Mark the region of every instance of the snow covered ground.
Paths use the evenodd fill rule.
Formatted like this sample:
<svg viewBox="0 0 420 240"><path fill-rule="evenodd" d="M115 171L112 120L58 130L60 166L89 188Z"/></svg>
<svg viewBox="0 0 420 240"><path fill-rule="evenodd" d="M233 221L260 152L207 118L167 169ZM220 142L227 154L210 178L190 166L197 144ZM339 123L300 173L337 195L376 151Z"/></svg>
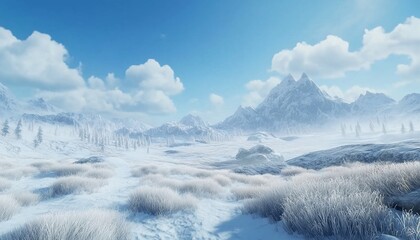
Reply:
<svg viewBox="0 0 420 240"><path fill-rule="evenodd" d="M149 149L145 146L136 149L107 146L103 148L79 140L72 127L55 128L44 125L44 141L35 149L32 143L37 131L23 131L22 139L18 140L11 134L0 138L0 198L7 197L18 200L21 195L30 195L32 200L25 204L19 204L9 216L0 221L0 236L24 225L47 213L69 211L82 211L94 209L109 209L119 212L129 224L132 239L303 239L298 234L291 235L284 230L281 223L273 223L266 219L254 215L244 214L242 210L245 200L240 193L240 189L263 185L267 186L283 179L280 175L245 175L232 172L247 163L234 160L239 148L249 149L257 144L262 144L274 150L274 154L283 156L286 160L315 151L328 149L348 144L389 143L418 140L420 135L416 133L365 134L359 138L351 136L344 137L338 134L319 134L295 136L282 136L263 138L259 143L247 140L247 136L237 137L228 141L204 143L181 144L170 147L165 143L152 143ZM128 202L135 190L147 188L175 190L186 205L178 210L173 206L165 213L156 215L133 211ZM104 161L100 163L75 164L78 159L99 155Z"/></svg>

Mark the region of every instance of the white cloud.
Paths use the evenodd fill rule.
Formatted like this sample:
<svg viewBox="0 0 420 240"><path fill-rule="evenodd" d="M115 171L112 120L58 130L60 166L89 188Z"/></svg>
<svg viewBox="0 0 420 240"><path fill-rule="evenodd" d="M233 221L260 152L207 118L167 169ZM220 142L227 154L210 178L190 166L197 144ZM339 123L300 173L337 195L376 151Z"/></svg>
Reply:
<svg viewBox="0 0 420 240"><path fill-rule="evenodd" d="M117 84L120 84L120 79L117 78L114 73L108 73L105 79L106 84L109 88L113 88L119 85Z"/></svg>
<svg viewBox="0 0 420 240"><path fill-rule="evenodd" d="M183 88L182 84L179 78L175 78L172 69L167 65L160 67L159 63L155 60L148 60L145 64L130 66L127 71L131 81L135 80L139 84L131 86L128 91L120 90L119 86L123 81L119 80L113 73L109 73L104 80L94 76L89 77L87 81L87 87L62 92L42 91L38 91L38 96L43 98L51 102L61 108L71 111L76 111L87 112L91 111L102 112L141 112L151 114L163 114L172 113L176 111L175 105L170 97L171 96L179 93Z"/></svg>
<svg viewBox="0 0 420 240"><path fill-rule="evenodd" d="M342 77L346 71L357 70L368 67L363 59L355 52L349 52L349 43L336 36L329 35L326 39L314 45L310 45L304 42L297 43L297 45L291 50L283 50L273 56L272 63L272 70L285 74L291 73L293 75L298 75L305 72L312 76L331 78Z"/></svg>
<svg viewBox="0 0 420 240"><path fill-rule="evenodd" d="M302 42L298 43L292 50L286 49L279 52L273 56L271 69L282 74L298 74L305 72L315 77L332 78L343 77L347 71L358 71L364 69L369 69L374 62L388 58L391 54L407 56L410 60L410 64L400 64L396 66L396 73L403 77L419 76L420 72L420 19L415 17L410 17L403 23L398 25L391 31L387 33L382 27L378 27L371 30L365 30L363 38L363 45L361 49L357 51L349 51L349 43L346 41L336 36L329 36L324 40L316 44L312 45Z"/></svg>
<svg viewBox="0 0 420 240"><path fill-rule="evenodd" d="M15 84L22 84L37 89L37 96L43 97L47 100L65 110L72 111L121 112L139 112L155 114L176 112L175 105L170 97L180 93L184 88L180 78L176 77L172 68L168 65L161 66L156 60L150 59L143 64L129 66L123 82L112 73L108 73L105 80L92 75L85 82L78 68L70 68L66 62L68 55L66 48L61 44L51 39L49 35L34 31L26 40L19 40L7 29L0 27L0 80Z"/></svg>
<svg viewBox="0 0 420 240"><path fill-rule="evenodd" d="M244 96L243 100L242 105L247 106L255 107L264 100L271 90L273 88L280 83L279 79L275 77L271 77L265 81L259 80L252 80L248 82L245 86L246 88L249 92Z"/></svg>
<svg viewBox="0 0 420 240"><path fill-rule="evenodd" d="M0 27L0 78L4 81L15 84L21 83L38 88L51 89L72 89L84 86L84 81L78 69L69 67L66 62L68 53L65 47L61 44L51 39L49 35L34 31L26 40L19 40L7 29Z"/></svg>
<svg viewBox="0 0 420 240"><path fill-rule="evenodd" d="M175 77L174 72L170 66L166 65L161 66L157 61L153 59L149 59L143 64L130 66L126 71L126 79L134 85L138 86L142 89L152 90L156 90L161 91L167 95L175 95L185 90L181 81L178 77Z"/></svg>
<svg viewBox="0 0 420 240"><path fill-rule="evenodd" d="M337 86L330 86L322 85L324 86L320 86L320 89L325 92L332 97L336 97L339 98L348 103L354 102L361 94L365 94L368 91L374 93L379 92L381 92L374 89L366 87L363 87L356 85L348 89L343 91L342 89Z"/></svg>
<svg viewBox="0 0 420 240"><path fill-rule="evenodd" d="M103 80L94 76L91 76L88 80L88 84L90 88L94 89L105 90L105 84Z"/></svg>
<svg viewBox="0 0 420 240"><path fill-rule="evenodd" d="M224 104L224 100L222 96L212 93L209 95L209 99L212 105L216 107L222 106Z"/></svg>

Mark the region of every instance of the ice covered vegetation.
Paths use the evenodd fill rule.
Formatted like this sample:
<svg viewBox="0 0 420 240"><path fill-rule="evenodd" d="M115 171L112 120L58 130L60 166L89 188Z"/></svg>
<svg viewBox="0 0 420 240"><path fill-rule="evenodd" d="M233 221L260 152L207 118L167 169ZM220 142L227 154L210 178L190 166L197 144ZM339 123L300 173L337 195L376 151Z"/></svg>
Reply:
<svg viewBox="0 0 420 240"><path fill-rule="evenodd" d="M59 112L43 100L37 100L30 103L43 105L49 111L20 112L19 104L7 93L0 96L0 106L6 98L9 109L0 115L0 240L125 240L148 239L315 239L327 240L338 239L397 239L420 240L420 133L417 129L420 119L416 114L420 108L420 100L415 94L399 102L389 99L383 94L365 93L354 103L346 103L325 94L304 74L298 82L289 76L271 90L265 100L255 108L241 107L231 116L220 123L212 125L195 115L188 115L179 121L151 127L135 119L116 119L95 114ZM0 94L8 89L0 87Z"/></svg>

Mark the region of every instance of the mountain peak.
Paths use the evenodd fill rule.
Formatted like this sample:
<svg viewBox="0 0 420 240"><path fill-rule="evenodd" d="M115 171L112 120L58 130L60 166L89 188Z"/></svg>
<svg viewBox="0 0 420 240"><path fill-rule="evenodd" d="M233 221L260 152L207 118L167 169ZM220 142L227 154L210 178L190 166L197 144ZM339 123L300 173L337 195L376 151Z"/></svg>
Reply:
<svg viewBox="0 0 420 240"><path fill-rule="evenodd" d="M311 81L307 74L306 73L302 73L301 77L300 77L299 81L309 81L307 80Z"/></svg>
<svg viewBox="0 0 420 240"><path fill-rule="evenodd" d="M179 123L187 126L196 127L205 127L209 125L203 120L199 116L191 114L188 114L182 118L179 122Z"/></svg>

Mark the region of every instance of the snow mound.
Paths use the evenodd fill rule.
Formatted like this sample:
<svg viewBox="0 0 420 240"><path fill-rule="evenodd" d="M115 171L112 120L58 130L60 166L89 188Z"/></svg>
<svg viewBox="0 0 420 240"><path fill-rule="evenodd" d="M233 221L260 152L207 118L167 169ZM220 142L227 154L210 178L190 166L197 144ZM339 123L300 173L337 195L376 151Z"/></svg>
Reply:
<svg viewBox="0 0 420 240"><path fill-rule="evenodd" d="M258 133L254 133L250 135L247 139L247 141L253 141L262 142L260 141L271 139L276 137L274 136L273 135L266 132L256 132Z"/></svg>
<svg viewBox="0 0 420 240"><path fill-rule="evenodd" d="M248 150L243 148L240 148L237 153L235 158L240 161L253 162L261 162L276 161L283 160L283 157L276 155L272 149L266 146L262 145L256 145Z"/></svg>
<svg viewBox="0 0 420 240"><path fill-rule="evenodd" d="M420 161L420 142L414 142L410 141L408 142L404 142L389 144L363 144L347 145L325 150L313 152L288 160L287 164L304 168L317 170L331 166L339 166L347 163L356 162L370 163L377 162L391 162L400 163L410 161Z"/></svg>
<svg viewBox="0 0 420 240"><path fill-rule="evenodd" d="M420 213L420 189L417 189L401 196L398 196L392 197L388 200L390 201L390 205L397 207L395 208L403 209L408 211L412 211L416 213Z"/></svg>

